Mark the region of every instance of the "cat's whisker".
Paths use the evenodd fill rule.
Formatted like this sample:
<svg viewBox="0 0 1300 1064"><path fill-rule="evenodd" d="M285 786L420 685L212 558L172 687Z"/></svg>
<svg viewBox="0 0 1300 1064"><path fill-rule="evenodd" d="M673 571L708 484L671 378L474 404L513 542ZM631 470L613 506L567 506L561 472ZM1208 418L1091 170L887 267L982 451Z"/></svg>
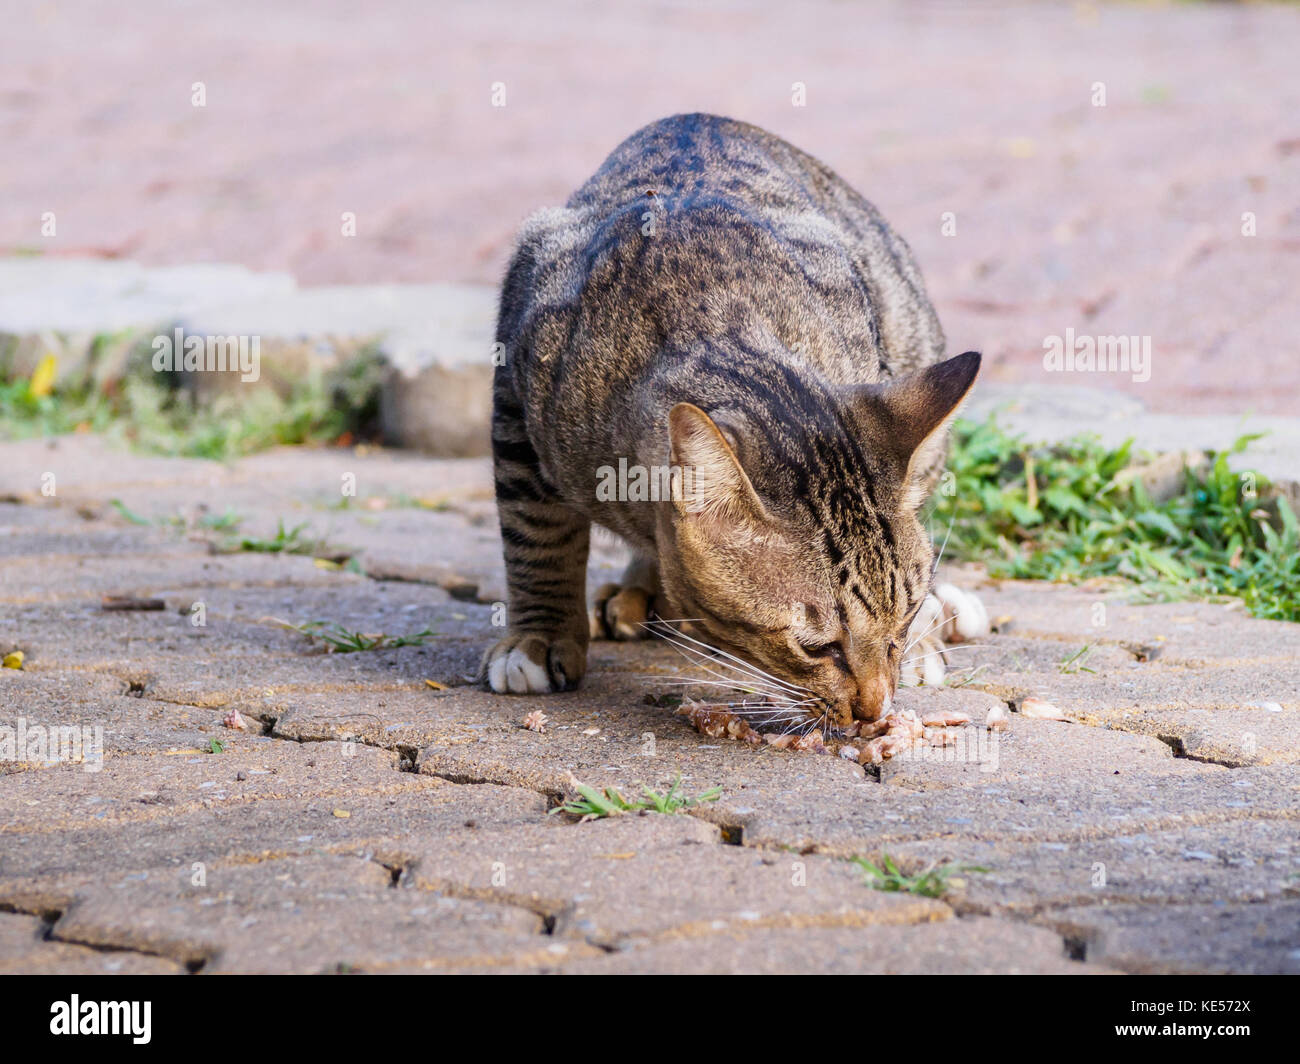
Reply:
<svg viewBox="0 0 1300 1064"><path fill-rule="evenodd" d="M939 619L924 632L919 635L906 644L904 648L904 653L925 638L932 632L947 622L947 619L941 615Z"/></svg>
<svg viewBox="0 0 1300 1064"><path fill-rule="evenodd" d="M737 681L707 680L699 678L667 679L657 676L646 675L638 678L643 679L647 685L684 686L707 686L724 688L748 694L763 695L767 693Z"/></svg>
<svg viewBox="0 0 1300 1064"><path fill-rule="evenodd" d="M734 715L743 716L751 712L759 712L768 713L779 710L784 711L797 709L801 704L766 703L750 704L733 703L727 705Z"/></svg>
<svg viewBox="0 0 1300 1064"><path fill-rule="evenodd" d="M660 637L676 648L691 665L702 668L711 675L722 681L728 681L733 688L738 686L737 677L718 672L710 666L715 665L729 669L738 674L745 681L743 686L752 687L757 693L786 695L788 692L757 680L750 673L727 662L718 660L690 646L681 644L674 639L660 633ZM692 658L691 654L698 655Z"/></svg>
<svg viewBox="0 0 1300 1064"><path fill-rule="evenodd" d="M945 538L932 567L932 575L936 572L943 555L953 527L955 522L956 514L955 510L950 519L948 528L945 534Z"/></svg>
<svg viewBox="0 0 1300 1064"><path fill-rule="evenodd" d="M788 683L760 669L755 665L727 652L696 639L683 632L673 630L675 635L709 651L737 663L770 683L775 684L792 692L802 694L815 694L809 690ZM654 632L653 626L656 622L651 621L646 624Z"/></svg>
<svg viewBox="0 0 1300 1064"><path fill-rule="evenodd" d="M944 647L942 650L935 651L924 654L903 659L902 665L910 664L931 657L962 649L972 649L989 648L993 645L987 644L975 644L963 643Z"/></svg>
<svg viewBox="0 0 1300 1064"><path fill-rule="evenodd" d="M676 647L690 665L701 669L718 679L714 683L734 690L748 689L755 694L771 697L791 697L790 692L755 681L752 676L724 662L717 662L713 659L703 656L694 659L688 655L694 651L690 648ZM713 668L713 663L730 669L737 675L720 672ZM689 686L689 679L682 684Z"/></svg>

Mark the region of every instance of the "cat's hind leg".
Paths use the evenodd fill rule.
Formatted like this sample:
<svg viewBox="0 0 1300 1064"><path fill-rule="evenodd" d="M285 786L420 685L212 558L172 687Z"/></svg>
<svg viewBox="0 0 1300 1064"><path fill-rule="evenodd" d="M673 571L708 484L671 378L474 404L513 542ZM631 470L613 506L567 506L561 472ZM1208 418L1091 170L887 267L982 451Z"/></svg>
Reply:
<svg viewBox="0 0 1300 1064"><path fill-rule="evenodd" d="M538 694L574 689L584 675L589 634L585 602L586 572L591 520L563 503L543 478L535 452L523 428L522 413L498 392L493 425L494 473L508 587L507 619L508 634L485 653L479 675L495 693Z"/></svg>
<svg viewBox="0 0 1300 1064"><path fill-rule="evenodd" d="M653 617L658 586L657 562L654 558L638 553L628 565L619 584L604 584L597 590L594 602L589 612L589 626L591 639L634 640L644 638L652 634L646 624Z"/></svg>

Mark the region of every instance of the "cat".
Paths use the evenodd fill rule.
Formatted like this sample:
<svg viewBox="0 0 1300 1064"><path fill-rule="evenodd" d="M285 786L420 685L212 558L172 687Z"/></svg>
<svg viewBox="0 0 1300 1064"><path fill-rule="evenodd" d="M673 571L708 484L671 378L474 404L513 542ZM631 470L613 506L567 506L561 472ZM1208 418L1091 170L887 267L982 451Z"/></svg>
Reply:
<svg viewBox="0 0 1300 1064"><path fill-rule="evenodd" d="M833 729L888 713L910 642L929 649L941 604L932 597L934 549L916 514L943 471L950 423L975 381L981 356L973 351L944 359L945 339L909 249L868 202L821 162L766 131L741 121L692 113L656 121L625 140L562 208L542 209L524 222L500 293L492 432L496 495L508 582L508 634L485 653L480 677L498 693L542 693L573 689L584 675L589 639L643 637L653 616L685 621L692 638L761 675L772 690L809 692L810 714ZM590 615L586 603L586 564L593 521L623 537L635 554L620 584L602 587ZM639 493L610 491L612 469L641 472Z"/></svg>

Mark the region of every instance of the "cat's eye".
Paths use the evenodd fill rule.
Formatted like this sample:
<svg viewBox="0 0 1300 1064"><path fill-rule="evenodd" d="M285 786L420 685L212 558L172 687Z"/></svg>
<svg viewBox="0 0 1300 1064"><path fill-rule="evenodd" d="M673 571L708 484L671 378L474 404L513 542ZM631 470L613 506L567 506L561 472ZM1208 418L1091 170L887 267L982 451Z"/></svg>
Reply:
<svg viewBox="0 0 1300 1064"><path fill-rule="evenodd" d="M801 644L801 650L810 657L820 659L829 659L838 667L847 668L847 661L841 642L835 641L826 643L814 645Z"/></svg>

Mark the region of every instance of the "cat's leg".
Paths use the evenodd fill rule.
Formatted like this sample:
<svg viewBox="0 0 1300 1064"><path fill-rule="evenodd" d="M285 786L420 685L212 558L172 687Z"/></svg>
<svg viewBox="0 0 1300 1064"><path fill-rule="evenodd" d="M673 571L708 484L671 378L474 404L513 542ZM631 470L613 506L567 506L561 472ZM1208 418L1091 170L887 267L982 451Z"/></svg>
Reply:
<svg viewBox="0 0 1300 1064"><path fill-rule="evenodd" d="M604 584L597 591L589 615L590 634L592 639L631 640L645 638L651 634L645 623L653 616L658 586L657 561L652 557L637 552L626 568L620 584Z"/></svg>
<svg viewBox="0 0 1300 1064"><path fill-rule="evenodd" d="M965 643L990 633L988 614L977 595L950 584L940 584L927 596L910 628L899 682L909 686L921 685L936 686L944 682L948 663L947 646Z"/></svg>
<svg viewBox="0 0 1300 1064"><path fill-rule="evenodd" d="M497 504L502 536L508 588L507 620L509 633L485 654L480 672L494 692L515 694L555 692L575 688L585 673L588 636L585 595L590 519L561 502L542 476L535 453L524 430L521 417L501 416L511 406L498 401L494 415L493 438Z"/></svg>

